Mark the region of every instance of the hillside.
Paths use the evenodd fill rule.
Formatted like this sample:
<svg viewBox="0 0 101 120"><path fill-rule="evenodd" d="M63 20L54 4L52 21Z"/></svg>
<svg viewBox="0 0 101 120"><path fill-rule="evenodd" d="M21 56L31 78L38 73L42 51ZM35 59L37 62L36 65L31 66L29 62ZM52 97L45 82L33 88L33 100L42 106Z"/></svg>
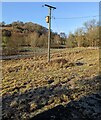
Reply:
<svg viewBox="0 0 101 120"><path fill-rule="evenodd" d="M45 32L47 31L47 28L46 28L41 25L35 23L29 22L24 23L20 21L14 21L16 22L11 22L13 23L9 24L2 25L3 30L10 30L12 32L18 32L22 33L29 32L35 32L33 31L40 32L41 34L42 31Z"/></svg>
<svg viewBox="0 0 101 120"><path fill-rule="evenodd" d="M37 120L42 118L45 120L49 119L50 120L56 120L58 116L64 116L59 120L63 120L67 118L66 116L63 115L70 113L70 119L68 118L70 120L74 120L73 115L71 116L72 111L73 113L74 113L74 118L80 118L80 114L82 113L82 115L85 119L82 118L82 120L86 120L88 115L88 119L93 118L95 119L93 120L98 120L99 116L101 117L99 112L99 108L96 105L92 107L86 108L82 108L83 103L74 102L74 101L78 101L83 99L90 104L92 99L92 97L88 100L87 96L92 96L94 93L94 95L98 97L94 99L98 101L99 103L101 100L100 94L96 95L97 92L100 92L101 88L99 72L99 49L91 48L67 48L69 49L58 50L58 51L51 54L51 62L47 64L46 58L47 60L47 56L45 55L38 57L35 59L34 57L15 60L3 60L3 68L2 66L3 72L2 90L3 110L3 119L7 120L20 120L18 119L24 120L33 119ZM44 112L46 111L47 116L50 112L51 113L49 117L47 118ZM81 113L76 116L75 116L78 110ZM37 115L40 114L41 112L43 116L39 116L37 119ZM85 102L84 107L86 107L86 103ZM55 111L59 111L56 114ZM73 111L76 107L76 109L74 112ZM53 111L55 112L51 112L51 110ZM66 114L66 110L68 111ZM73 102L74 104L71 103Z"/></svg>
<svg viewBox="0 0 101 120"><path fill-rule="evenodd" d="M2 30L1 28L2 34L2 44L3 52L2 52L4 56L14 55L18 55L21 54L22 51L26 51L33 52L33 48L37 47L42 48L47 48L48 34L48 29L45 27L41 25L35 23L29 22L24 23L19 21L15 22L12 22L14 23L2 25ZM51 30L51 47L59 48L60 47L58 46L63 47L65 46L61 46L66 44L64 44L64 38L57 33L56 33ZM61 35L66 35L63 33L61 33Z"/></svg>

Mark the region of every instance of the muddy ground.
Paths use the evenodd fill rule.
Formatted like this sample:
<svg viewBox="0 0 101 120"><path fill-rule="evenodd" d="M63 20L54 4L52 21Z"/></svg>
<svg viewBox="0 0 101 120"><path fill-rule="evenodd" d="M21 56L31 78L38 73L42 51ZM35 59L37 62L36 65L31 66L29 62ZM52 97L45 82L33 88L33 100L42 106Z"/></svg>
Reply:
<svg viewBox="0 0 101 120"><path fill-rule="evenodd" d="M45 55L39 57L39 56L35 58L31 57L32 58L25 58L14 60L3 60L2 63L2 72L3 76L2 87L2 119L5 120L41 120L41 119L46 120L88 120L86 119L93 120L99 120L101 117L101 86L100 81L101 77L99 74L99 50L97 49L81 48L74 48L72 49L64 49L60 51L55 52L51 54L51 61L49 64L47 61L47 56Z"/></svg>

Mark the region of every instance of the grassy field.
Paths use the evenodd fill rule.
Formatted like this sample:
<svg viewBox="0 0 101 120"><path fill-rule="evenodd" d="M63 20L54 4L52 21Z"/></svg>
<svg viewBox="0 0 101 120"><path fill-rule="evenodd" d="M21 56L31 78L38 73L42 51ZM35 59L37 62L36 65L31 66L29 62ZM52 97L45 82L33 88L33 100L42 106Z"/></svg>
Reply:
<svg viewBox="0 0 101 120"><path fill-rule="evenodd" d="M38 114L42 112L52 108L58 105L64 105L68 103L73 100L76 100L82 97L93 93L100 90L99 89L100 85L98 80L96 78L98 77L99 73L99 49L81 48L72 48L68 49L64 49L55 51L51 53L51 62L47 64L47 55L39 56L35 58L34 57L28 58L24 58L16 60L3 60L2 63L3 78L2 85L3 107L3 118L8 119L25 120L29 119Z"/></svg>

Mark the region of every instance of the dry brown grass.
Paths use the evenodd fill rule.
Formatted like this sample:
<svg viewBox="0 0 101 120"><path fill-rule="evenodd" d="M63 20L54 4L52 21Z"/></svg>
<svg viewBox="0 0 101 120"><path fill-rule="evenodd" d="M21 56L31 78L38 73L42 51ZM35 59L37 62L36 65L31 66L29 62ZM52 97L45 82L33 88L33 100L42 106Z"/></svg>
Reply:
<svg viewBox="0 0 101 120"><path fill-rule="evenodd" d="M15 112L16 110L20 112L21 112L21 105L24 110L24 107L29 106L29 109L27 108L30 112L30 114L27 112L22 112L22 120L23 118L28 116L30 117L35 115L43 111L54 107L60 104L66 104L70 101L76 99L77 99L87 94L92 93L97 90L99 85L99 81L96 80L96 76L98 75L99 71L99 49L75 48L73 49L66 49L59 52L60 53L56 52L53 54L51 54L51 61L50 63L46 62L47 60L47 56L45 55L38 57L34 58L30 58L15 60L7 60L3 61L3 69L2 94L5 101L5 102L9 101L7 105L6 106L6 110L4 107L4 116L6 116L7 112L7 107L14 108L13 106L17 106L17 108L15 108ZM18 106L17 101L18 100L14 100L18 98L20 102ZM95 83L95 86L91 85ZM7 97L11 95L11 98ZM25 99L24 101L21 99ZM16 113L17 117L18 113Z"/></svg>

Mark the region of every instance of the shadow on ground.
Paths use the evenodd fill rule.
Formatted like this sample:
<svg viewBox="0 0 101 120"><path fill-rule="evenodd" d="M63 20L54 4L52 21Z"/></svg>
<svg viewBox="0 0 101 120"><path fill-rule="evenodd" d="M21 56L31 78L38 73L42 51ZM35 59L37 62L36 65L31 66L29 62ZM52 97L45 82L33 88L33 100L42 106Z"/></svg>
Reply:
<svg viewBox="0 0 101 120"><path fill-rule="evenodd" d="M54 108L44 112L40 114L39 114L31 119L29 120L101 120L101 92L99 93L93 94L89 96L83 97L79 100L77 101L72 101L65 106L61 105L59 105L55 107Z"/></svg>
<svg viewBox="0 0 101 120"><path fill-rule="evenodd" d="M40 88L31 89L22 94L18 93L16 93L12 95L7 95L3 96L2 100L3 102L2 106L3 112L2 120L100 120L101 118L101 83L101 76L97 76L92 79L82 80L78 80L77 84L81 85L78 88L70 89L68 82L67 80L67 82L55 85L54 84L49 86L40 87ZM54 106L53 108L43 112L33 117L32 113L33 113L38 110L42 109L46 106L51 106L49 105L54 104ZM61 103L68 103L65 106L61 105ZM85 95L84 97L83 93L87 93L86 97ZM79 100L75 100L76 97L80 99ZM55 104L59 103L57 104L60 104L55 107ZM19 88L14 88L17 89ZM81 96L80 98L78 97ZM75 98L74 96L75 94Z"/></svg>

